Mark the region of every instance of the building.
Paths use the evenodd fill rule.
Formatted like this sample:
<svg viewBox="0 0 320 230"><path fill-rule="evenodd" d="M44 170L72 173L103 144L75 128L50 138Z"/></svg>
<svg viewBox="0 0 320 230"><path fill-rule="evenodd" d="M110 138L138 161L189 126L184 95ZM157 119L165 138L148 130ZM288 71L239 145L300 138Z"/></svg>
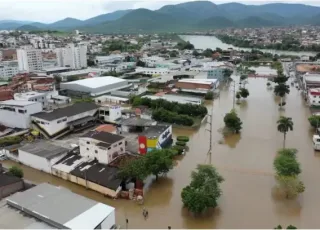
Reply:
<svg viewBox="0 0 320 230"><path fill-rule="evenodd" d="M4 101L0 102L0 123L8 127L25 129L30 128L31 120L30 116L37 113L41 112L43 108L41 103L37 102L28 101L6 100L8 101Z"/></svg>
<svg viewBox="0 0 320 230"><path fill-rule="evenodd" d="M224 70L226 69L222 68L214 68L209 70L208 70L207 74L207 78L210 79L217 79L218 81L222 81L222 80L224 77Z"/></svg>
<svg viewBox="0 0 320 230"><path fill-rule="evenodd" d="M69 77L85 77L100 76L104 73L108 72L108 70L99 68L88 68L86 69L76 70L74 71L62 72L58 74L56 74L62 78L60 79L64 82L67 81Z"/></svg>
<svg viewBox="0 0 320 230"><path fill-rule="evenodd" d="M3 80L7 80L7 79L12 77L19 73L19 69L18 62L16 61L2 61L4 62L0 62L0 79Z"/></svg>
<svg viewBox="0 0 320 230"><path fill-rule="evenodd" d="M102 95L102 96L95 98L95 102L98 104L125 104L129 102L129 98L113 96L111 95Z"/></svg>
<svg viewBox="0 0 320 230"><path fill-rule="evenodd" d="M115 225L115 210L113 207L97 202L76 194L67 189L62 187L58 187L45 183L43 183L27 190L23 192L14 194L6 199L7 205L21 211L23 215L31 216L39 220L54 228L63 229L112 229Z"/></svg>
<svg viewBox="0 0 320 230"><path fill-rule="evenodd" d="M169 74L171 71L167 68L145 68L139 67L135 69L136 74L137 73L140 73L148 75L160 75Z"/></svg>
<svg viewBox="0 0 320 230"><path fill-rule="evenodd" d="M320 106L320 88L312 88L308 90L308 95L307 99L309 104L309 106L314 107Z"/></svg>
<svg viewBox="0 0 320 230"><path fill-rule="evenodd" d="M68 149L60 147L45 141L40 141L32 143L31 143L23 145L23 146L18 149L18 161L23 164L38 170L43 171L47 173L51 173L51 170L52 166L65 156L69 151Z"/></svg>
<svg viewBox="0 0 320 230"><path fill-rule="evenodd" d="M108 164L116 158L121 155L125 153L125 138L119 135L101 131L100 132L95 130L96 131L91 131L79 138L80 151L80 155L89 159L96 159L100 163L104 164Z"/></svg>
<svg viewBox="0 0 320 230"><path fill-rule="evenodd" d="M87 66L87 46L83 44L77 44L79 45L72 44L68 44L67 47L63 48L59 48L55 49L55 51L57 59L58 66L63 67L69 67L72 69L77 69L86 68Z"/></svg>
<svg viewBox="0 0 320 230"><path fill-rule="evenodd" d="M35 128L42 132L47 138L51 138L56 136L62 133L74 130L74 132L78 128L82 128L87 126L91 124L91 122L95 120L98 114L98 106L93 103L87 103L77 103L67 107L61 108L48 112L44 112L33 114L31 117L32 123Z"/></svg>
<svg viewBox="0 0 320 230"><path fill-rule="evenodd" d="M171 102L175 102L181 104L188 104L188 103L197 105L201 105L203 101L203 99L199 97L192 97L182 96L170 94L165 94L163 95L158 96L154 95L146 95L142 97L144 98L148 98L152 100L156 100L161 99Z"/></svg>
<svg viewBox="0 0 320 230"><path fill-rule="evenodd" d="M157 126L152 126L148 128L143 132L139 135L138 139L139 145L139 153L143 155L147 154L147 152L149 152L155 149L161 149L166 147L172 144L172 126L170 125L165 125L159 126L161 125L155 125Z"/></svg>
<svg viewBox="0 0 320 230"><path fill-rule="evenodd" d="M21 101L19 100L25 101L29 101L38 102L42 104L43 108L46 108L48 106L48 102L46 93L41 93L33 91L29 92L21 93L18 93L14 94L14 100L16 100Z"/></svg>
<svg viewBox="0 0 320 230"><path fill-rule="evenodd" d="M108 124L104 124L106 125L101 125L94 129L96 130L94 131L103 132L101 131L110 133L114 134L117 134L117 129L114 125Z"/></svg>
<svg viewBox="0 0 320 230"><path fill-rule="evenodd" d="M307 73L305 74L304 74L302 78L303 78L303 81L304 87L306 90L312 88L320 88L320 74L311 74Z"/></svg>
<svg viewBox="0 0 320 230"><path fill-rule="evenodd" d="M128 81L115 77L109 76L105 76L107 77L97 77L74 81L60 84L61 89L67 91L67 94L77 93L82 94L86 94L92 96L97 96L111 92L117 90L129 87L130 85Z"/></svg>
<svg viewBox="0 0 320 230"><path fill-rule="evenodd" d="M95 59L95 64L100 67L103 67L107 65L116 63L121 62L124 60L124 56L122 55L110 55L106 56L96 56Z"/></svg>
<svg viewBox="0 0 320 230"><path fill-rule="evenodd" d="M19 69L20 71L31 72L41 70L43 69L43 63L42 54L41 50L37 49L17 49L17 56Z"/></svg>
<svg viewBox="0 0 320 230"><path fill-rule="evenodd" d="M219 83L218 79L182 79L175 83L175 87L181 90L182 91L188 92L201 93L205 94L209 91L211 91L217 88L219 84Z"/></svg>
<svg viewBox="0 0 320 230"><path fill-rule="evenodd" d="M71 71L72 69L69 67L53 67L49 68L45 68L42 70L46 75L57 74Z"/></svg>

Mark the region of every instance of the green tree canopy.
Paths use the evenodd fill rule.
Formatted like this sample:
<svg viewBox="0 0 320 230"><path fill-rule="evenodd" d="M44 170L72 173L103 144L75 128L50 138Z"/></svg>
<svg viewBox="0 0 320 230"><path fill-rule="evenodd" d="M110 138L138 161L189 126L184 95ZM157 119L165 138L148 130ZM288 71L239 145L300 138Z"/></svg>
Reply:
<svg viewBox="0 0 320 230"><path fill-rule="evenodd" d="M21 178L23 178L24 174L22 169L16 166L13 166L9 168L9 171L8 171L10 175L15 176Z"/></svg>
<svg viewBox="0 0 320 230"><path fill-rule="evenodd" d="M232 112L226 114L224 118L224 122L226 127L230 130L235 133L239 133L242 128L242 122L238 116L235 110L230 111Z"/></svg>
<svg viewBox="0 0 320 230"><path fill-rule="evenodd" d="M278 175L287 176L296 176L300 174L301 172L300 166L299 162L297 162L296 158L288 155L282 154L280 154L275 158L274 163L274 167Z"/></svg>
<svg viewBox="0 0 320 230"><path fill-rule="evenodd" d="M224 181L223 177L220 175L212 165L198 165L197 170L192 172L191 177L192 179L190 184L183 189L181 193L182 201L189 211L196 213L200 213L211 207L216 207L218 198L223 194L220 188L220 184Z"/></svg>
<svg viewBox="0 0 320 230"><path fill-rule="evenodd" d="M313 128L317 128L320 127L320 116L316 115L313 115L309 117L308 120L310 124Z"/></svg>
<svg viewBox="0 0 320 230"><path fill-rule="evenodd" d="M283 148L285 148L286 134L289 132L287 131L292 131L293 129L293 123L292 118L288 117L281 116L279 120L277 122L277 127L278 131L284 134Z"/></svg>
<svg viewBox="0 0 320 230"><path fill-rule="evenodd" d="M239 93L241 97L246 98L250 95L248 89L244 88L240 88L240 89Z"/></svg>
<svg viewBox="0 0 320 230"><path fill-rule="evenodd" d="M305 187L303 183L295 176L289 176L277 175L276 178L279 184L279 188L283 190L285 192L286 196L286 198L295 197L301 193L302 193L305 191Z"/></svg>
<svg viewBox="0 0 320 230"><path fill-rule="evenodd" d="M149 174L145 167L146 166L144 157L140 157L140 158L134 160L127 164L123 167L120 169L120 173L119 174L121 178L134 178L142 181L147 178L147 177Z"/></svg>
<svg viewBox="0 0 320 230"><path fill-rule="evenodd" d="M156 179L158 179L159 174L166 173L173 168L173 158L174 154L172 150L168 149L161 149L159 150L154 150L150 152L148 152L145 156L145 164L146 170L156 176Z"/></svg>

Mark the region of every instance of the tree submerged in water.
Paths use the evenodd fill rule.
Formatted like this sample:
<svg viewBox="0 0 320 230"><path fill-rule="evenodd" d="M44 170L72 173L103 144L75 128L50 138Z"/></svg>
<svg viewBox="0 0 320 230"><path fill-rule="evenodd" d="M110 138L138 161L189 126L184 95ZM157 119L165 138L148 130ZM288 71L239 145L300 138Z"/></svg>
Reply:
<svg viewBox="0 0 320 230"><path fill-rule="evenodd" d="M242 128L242 122L240 118L238 116L235 110L231 110L231 112L227 113L224 118L225 127L233 133L239 133Z"/></svg>

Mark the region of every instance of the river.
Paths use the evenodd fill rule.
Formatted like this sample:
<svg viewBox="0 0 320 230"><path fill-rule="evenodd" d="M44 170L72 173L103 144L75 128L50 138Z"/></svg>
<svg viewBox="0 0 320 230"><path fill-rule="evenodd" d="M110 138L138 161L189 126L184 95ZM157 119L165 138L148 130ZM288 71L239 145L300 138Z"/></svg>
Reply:
<svg viewBox="0 0 320 230"><path fill-rule="evenodd" d="M186 41L188 41L194 45L196 49L205 49L210 48L214 50L214 49L218 48L225 49L232 48L238 50L247 50L251 51L251 49L247 48L241 48L230 45L223 42L216 37L214 36L208 36L188 35L180 35L180 38ZM301 56L305 55L309 56L313 56L317 53L311 52L304 52L284 51L279 50L259 49L263 52L267 52L275 54L277 54Z"/></svg>
<svg viewBox="0 0 320 230"><path fill-rule="evenodd" d="M232 107L232 87L227 87L222 90L220 98L213 102L213 144L212 163L226 180L222 184L223 194L218 202L219 206L211 214L195 218L183 208L180 195L182 188L190 182L190 173L199 164L209 163L207 155L209 144L209 135L204 124L198 131L173 129L175 135L190 135L189 150L186 155L177 160L177 164L169 174L152 185L145 198L145 206L149 212L149 218L145 221L142 216L142 207L133 201L123 200L113 200L74 184L38 171L22 166L27 179L37 182L48 182L66 187L77 193L116 207L116 220L125 229L125 218L129 220L129 228L176 228L272 228L280 224L284 226L291 224L301 228L318 228L320 224L318 213L320 205L320 183L318 183L320 172L320 154L314 152L312 145L312 133L307 119L310 113L297 89L293 87L286 100L287 104L284 112L279 112L278 107L279 99L274 96L272 91L266 88L267 79L249 79L249 84L245 85L250 90L250 96L240 105L235 106L243 122L243 129L240 135L235 135L228 138L221 145L222 135L218 130L223 127L223 117ZM282 145L283 135L277 131L276 122L280 114L292 117L294 122L294 131L287 134L287 147L298 148L298 158L301 163L302 169L301 177L306 187L306 191L295 200L286 200L274 194L275 181L274 176L273 161L277 151ZM16 164L7 160L6 165Z"/></svg>

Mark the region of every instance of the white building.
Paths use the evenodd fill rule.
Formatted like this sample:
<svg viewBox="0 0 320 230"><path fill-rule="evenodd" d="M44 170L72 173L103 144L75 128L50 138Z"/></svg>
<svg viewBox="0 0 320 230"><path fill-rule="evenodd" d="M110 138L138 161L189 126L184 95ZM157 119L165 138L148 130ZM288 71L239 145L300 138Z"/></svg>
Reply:
<svg viewBox="0 0 320 230"><path fill-rule="evenodd" d="M19 66L17 61L2 61L4 62L0 62L0 79L6 80L11 77L14 76L19 73Z"/></svg>
<svg viewBox="0 0 320 230"><path fill-rule="evenodd" d="M62 131L67 130L71 128L76 126L85 124L95 119L95 115L98 111L98 106L93 103L77 103L70 106L62 108L57 109L50 112L44 112L31 115L31 119L36 127L36 128L42 131L45 131L48 136L50 137Z"/></svg>
<svg viewBox="0 0 320 230"><path fill-rule="evenodd" d="M106 132L90 131L79 139L80 151L80 155L87 158L92 159L97 159L99 163L108 164L116 158L121 155L125 153L125 138L119 135L114 134Z"/></svg>
<svg viewBox="0 0 320 230"><path fill-rule="evenodd" d="M52 166L65 156L66 156L69 151L68 149L60 147L44 141L40 141L38 142L30 143L24 145L18 149L18 158L17 160L23 164L38 170L46 172L51 174L51 170Z"/></svg>
<svg viewBox="0 0 320 230"><path fill-rule="evenodd" d="M308 90L308 100L309 106L313 106L317 107L320 106L320 88L313 88Z"/></svg>
<svg viewBox="0 0 320 230"><path fill-rule="evenodd" d="M68 79L68 77L77 76L99 76L109 71L107 69L95 68L86 68L88 69L74 70L75 71L62 72L58 74L61 77L62 81L67 81Z"/></svg>
<svg viewBox="0 0 320 230"><path fill-rule="evenodd" d="M43 61L42 54L41 50L35 49L17 49L17 56L19 68L20 71L32 72L38 70L42 70L43 68Z"/></svg>
<svg viewBox="0 0 320 230"><path fill-rule="evenodd" d="M38 102L9 100L7 101L0 102L0 123L8 127L26 129L30 127L30 116L36 113L38 113L42 111L42 104Z"/></svg>
<svg viewBox="0 0 320 230"><path fill-rule="evenodd" d="M106 76L104 77L97 77L80 80L64 83L60 84L61 89L63 90L67 90L75 92L80 92L89 94L92 96L96 96L108 93L117 90L129 87L130 85L128 81L126 80L115 77L110 76Z"/></svg>
<svg viewBox="0 0 320 230"><path fill-rule="evenodd" d="M156 100L161 99L171 102L176 102L180 104L190 104L201 105L203 101L203 99L202 98L194 97L181 96L165 94L161 96L149 95L144 96L141 98L148 98L152 100Z"/></svg>
<svg viewBox="0 0 320 230"><path fill-rule="evenodd" d="M43 108L46 108L48 106L48 102L46 93L41 93L33 91L29 92L21 93L15 93L14 96L14 100L23 101L27 101L38 102L42 104Z"/></svg>
<svg viewBox="0 0 320 230"><path fill-rule="evenodd" d="M63 67L69 67L73 69L77 69L86 68L87 66L87 46L83 44L80 44L76 46L75 44L68 44L68 46L64 48L59 48L55 49L55 54L56 52L58 66Z"/></svg>
<svg viewBox="0 0 320 230"><path fill-rule="evenodd" d="M122 62L124 60L124 56L122 55L110 55L108 56L96 56L95 61L96 65L100 66L104 66L108 64L111 64L115 62Z"/></svg>
<svg viewBox="0 0 320 230"><path fill-rule="evenodd" d="M99 118L104 120L105 122L109 122L113 123L117 120L121 118L122 118L122 110L121 106L115 105L111 105L113 106L104 106L99 108ZM99 104L100 102L101 104L100 100L97 100Z"/></svg>
<svg viewBox="0 0 320 230"><path fill-rule="evenodd" d="M148 67L155 67L156 63L161 62L163 62L165 59L161 57L157 56L152 56L150 57L144 57L140 59L142 61L146 63Z"/></svg>
<svg viewBox="0 0 320 230"><path fill-rule="evenodd" d="M135 72L140 73L154 75L160 75L169 74L171 71L167 68L147 68L140 67L136 68Z"/></svg>

